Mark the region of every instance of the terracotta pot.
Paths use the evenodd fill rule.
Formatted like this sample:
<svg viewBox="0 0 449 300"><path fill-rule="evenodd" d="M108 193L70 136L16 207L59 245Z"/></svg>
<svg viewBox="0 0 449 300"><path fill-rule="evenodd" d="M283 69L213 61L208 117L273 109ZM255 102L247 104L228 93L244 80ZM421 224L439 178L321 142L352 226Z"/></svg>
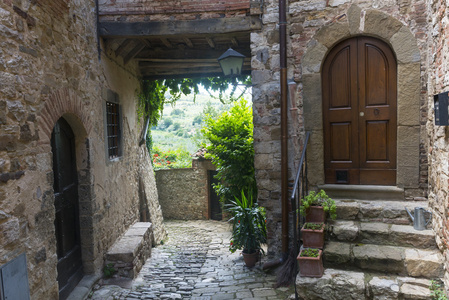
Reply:
<svg viewBox="0 0 449 300"><path fill-rule="evenodd" d="M254 267L257 262L259 261L259 257L260 253L259 251L256 251L252 253L248 253L242 252L244 261L247 267Z"/></svg>
<svg viewBox="0 0 449 300"><path fill-rule="evenodd" d="M319 254L318 257L302 257L300 256L303 250L301 250L301 251L297 258L299 266L300 274L301 276L308 277L316 277L318 278L323 276L324 270L323 264L322 261L322 250L319 250Z"/></svg>
<svg viewBox="0 0 449 300"><path fill-rule="evenodd" d="M301 234L303 242L303 246L306 248L318 248L323 249L324 245L324 226L319 230L306 229L304 228L305 224L301 230Z"/></svg>
<svg viewBox="0 0 449 300"><path fill-rule="evenodd" d="M325 215L324 208L321 206L311 206L307 209L306 210L306 217L305 215L306 222L313 223L324 223L325 221Z"/></svg>

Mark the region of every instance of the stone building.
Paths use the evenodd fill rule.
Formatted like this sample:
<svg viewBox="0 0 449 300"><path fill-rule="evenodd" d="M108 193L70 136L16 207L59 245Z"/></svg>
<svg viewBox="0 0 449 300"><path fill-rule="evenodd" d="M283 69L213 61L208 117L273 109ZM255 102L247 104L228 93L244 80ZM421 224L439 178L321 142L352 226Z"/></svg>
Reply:
<svg viewBox="0 0 449 300"><path fill-rule="evenodd" d="M216 59L230 46L246 56L243 71L252 76L256 175L259 189L259 202L267 208L270 256L281 253L281 151L279 2L274 0L178 1L142 0L52 1L2 0L0 4L0 84L1 88L0 137L0 266L26 252L31 299L58 299L55 200L63 183L64 172L55 172L61 163L57 139L71 141L73 177L78 187L80 245L84 274L95 273L102 267L104 253L129 226L146 214L153 225L156 243L164 236L154 180L145 150L137 145L143 124L136 116L136 96L139 90L139 80L169 77L221 75ZM338 182L349 188L382 185L386 190L399 191L404 201L426 200L433 211L433 226L438 246L448 267L448 135L446 127L434 125L433 95L448 91L448 4L444 1L414 0L327 0L292 1L287 2L287 77L289 81L289 180L293 178L306 131L311 132L308 161L310 186L329 188ZM346 116L334 112L348 107L354 107ZM355 96L359 94L367 95L362 103ZM120 126L120 135L109 134ZM448 272L444 281L449 284Z"/></svg>
<svg viewBox="0 0 449 300"><path fill-rule="evenodd" d="M126 65L112 54L106 54L97 34L95 1L73 1L63 0L47 1L0 1L0 99L1 106L0 153L0 266L14 262L22 253L26 254L27 270L19 270L28 276L31 299L58 299L59 289L64 296L70 288L71 278L86 274L100 274L104 263L104 255L118 237L137 221L145 220L153 223L154 244L159 243L165 234L162 224L162 216L158 202L154 177L145 146L139 147L139 140L144 121L137 118L136 100L140 87L139 73L134 62ZM2 286L7 294L9 277L4 267Z"/></svg>

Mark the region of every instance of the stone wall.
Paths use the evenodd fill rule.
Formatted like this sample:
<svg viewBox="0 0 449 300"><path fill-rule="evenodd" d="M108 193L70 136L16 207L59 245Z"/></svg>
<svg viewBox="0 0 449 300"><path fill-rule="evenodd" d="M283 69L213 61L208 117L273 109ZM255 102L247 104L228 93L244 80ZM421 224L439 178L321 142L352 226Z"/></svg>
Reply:
<svg viewBox="0 0 449 300"><path fill-rule="evenodd" d="M426 14L426 1L410 0L405 3L399 3L392 1L348 1L288 1L287 32L287 77L290 81L289 146L289 176L292 180L303 139L305 130L311 131L312 135L309 144L309 178L313 187L324 183L324 171L321 87L321 72L322 62L330 49L340 41L358 35L372 36L384 41L392 48L398 61L398 161L397 184L405 189L408 199L419 198L426 195L427 179L427 141L425 123L427 117L426 90L427 29ZM260 204L267 207L269 243L269 255L280 254L281 220L280 186L280 96L279 83L280 71L279 60L278 1L269 0L264 2L264 8L262 17L263 27L262 32L252 32L251 37L253 95L255 158L256 175L258 183Z"/></svg>
<svg viewBox="0 0 449 300"><path fill-rule="evenodd" d="M162 169L155 172L160 205L161 205L164 218L170 219L187 220L198 220L210 218L209 198L209 188L208 170L215 170L215 167L210 160L204 160L194 159L192 162L192 168L178 169Z"/></svg>
<svg viewBox="0 0 449 300"><path fill-rule="evenodd" d="M449 134L446 126L434 126L434 114L429 114L427 123L427 127L429 136L429 153L428 157L429 163L429 204L433 211L433 228L437 235L437 242L439 247L443 252L445 259L445 271L444 281L447 289L449 285L449 275L447 271L449 268L449 208L448 192L449 168L448 164L449 156L448 152L449 146ZM428 15L431 16L428 30L429 34L428 39L428 90L427 99L428 111L433 111L433 95L449 91L449 63L448 59L449 51L449 46L447 42L449 38L449 29L447 25L449 21L448 15L449 9L446 1L433 1L428 4Z"/></svg>
<svg viewBox="0 0 449 300"><path fill-rule="evenodd" d="M95 1L50 1L4 0L0 3L0 104L0 246L0 266L24 252L27 256L29 282L32 299L58 299L58 289L56 265L57 261L54 222L55 216L53 184L52 156L50 138L55 122L61 117L65 118L72 128L75 135L75 142L79 189L81 243L84 273L100 272L103 264L103 255L116 239L131 225L143 216L142 207L148 207L146 215L153 224L157 244L164 236L161 212L157 200L153 174L146 150L137 144L142 124L138 122L136 111L136 96L140 87L135 64L131 63L125 67L120 59L105 55L102 50L100 57L97 47ZM117 93L122 111L122 133L123 155L111 162L105 153L104 108L110 91ZM144 197L139 189L139 181L145 191Z"/></svg>

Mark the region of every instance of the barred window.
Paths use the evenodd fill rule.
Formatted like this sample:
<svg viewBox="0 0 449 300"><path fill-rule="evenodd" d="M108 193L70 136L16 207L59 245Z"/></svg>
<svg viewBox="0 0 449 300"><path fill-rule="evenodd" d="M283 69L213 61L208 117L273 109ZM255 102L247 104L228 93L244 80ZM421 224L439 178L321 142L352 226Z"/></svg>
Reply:
<svg viewBox="0 0 449 300"><path fill-rule="evenodd" d="M114 103L110 102L106 102L107 126L107 133L108 151L109 159L113 159L120 156L120 125L119 104Z"/></svg>

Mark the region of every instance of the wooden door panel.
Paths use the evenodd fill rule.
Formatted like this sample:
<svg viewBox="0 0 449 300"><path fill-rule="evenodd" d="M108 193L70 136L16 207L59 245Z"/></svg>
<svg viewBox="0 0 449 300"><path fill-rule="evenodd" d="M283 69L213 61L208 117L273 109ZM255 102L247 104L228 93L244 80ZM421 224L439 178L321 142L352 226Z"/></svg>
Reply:
<svg viewBox="0 0 449 300"><path fill-rule="evenodd" d="M388 143L388 121L371 121L366 123L366 152L365 156L368 163L375 162L389 162Z"/></svg>
<svg viewBox="0 0 449 300"><path fill-rule="evenodd" d="M350 47L345 47L338 53L330 68L329 78L331 78L330 82L331 84L329 92L330 96L329 100L329 109L342 108L351 108L352 105L350 91L351 93L351 75L350 52Z"/></svg>
<svg viewBox="0 0 449 300"><path fill-rule="evenodd" d="M396 181L396 103L397 84L396 73L396 61L389 47L385 43L372 38L358 37L347 40L332 49L323 63L322 79L323 89L323 117L325 172L326 183L373 184L389 184L394 185Z"/></svg>
<svg viewBox="0 0 449 300"><path fill-rule="evenodd" d="M331 147L330 151L331 155L331 163L351 163L351 143L352 145L351 138L352 134L351 133L351 124L346 122L346 123L330 123Z"/></svg>
<svg viewBox="0 0 449 300"><path fill-rule="evenodd" d="M365 106L367 107L371 106L386 105L388 104L388 91L387 93L388 85L387 83L388 79L388 65L386 64L384 55L380 52L378 48L371 45L366 45L364 49L366 53L365 54L365 79L364 83L365 87Z"/></svg>
<svg viewBox="0 0 449 300"><path fill-rule="evenodd" d="M60 299L66 299L82 277L82 267L79 226L78 195L77 173L76 170L74 134L66 121L61 118L56 124L52 134L51 142L53 155L53 161L55 208L55 225L56 243L58 262L57 268L58 272L59 296Z"/></svg>

